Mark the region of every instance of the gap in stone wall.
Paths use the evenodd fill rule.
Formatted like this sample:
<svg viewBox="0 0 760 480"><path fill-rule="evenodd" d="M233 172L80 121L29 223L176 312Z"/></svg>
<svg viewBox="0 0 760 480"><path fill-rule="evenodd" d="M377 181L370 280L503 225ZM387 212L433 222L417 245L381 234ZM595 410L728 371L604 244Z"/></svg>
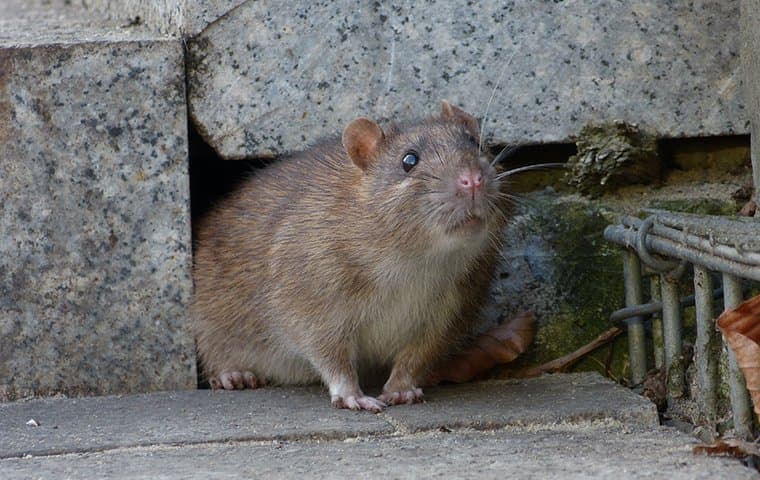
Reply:
<svg viewBox="0 0 760 480"><path fill-rule="evenodd" d="M545 163L566 163L569 158L577 153L577 149L574 143L552 143L548 144L523 145L511 157L501 163L501 168L505 170ZM561 188L564 183L562 179L565 173L564 169L558 168L548 169L522 173L510 178L512 192L521 193L539 190L548 186L555 188ZM491 148L491 153L497 156L503 147L499 146Z"/></svg>
<svg viewBox="0 0 760 480"><path fill-rule="evenodd" d="M658 142L658 149L666 169L702 169L719 167L732 169L749 166L750 144L750 135L727 135L719 136L661 139Z"/></svg>
<svg viewBox="0 0 760 480"><path fill-rule="evenodd" d="M257 169L265 166L272 161L267 159L225 160L218 156L212 147L205 142L191 123L188 127L189 137L189 167L190 181L191 215L193 225L200 218L218 201L233 190L252 173ZM195 237L195 231L193 227L193 240Z"/></svg>

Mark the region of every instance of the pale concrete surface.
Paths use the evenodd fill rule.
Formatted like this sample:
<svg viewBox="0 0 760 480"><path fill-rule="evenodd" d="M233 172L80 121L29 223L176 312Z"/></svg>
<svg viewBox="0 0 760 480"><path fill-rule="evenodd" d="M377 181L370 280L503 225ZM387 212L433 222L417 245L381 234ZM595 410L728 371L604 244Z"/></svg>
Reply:
<svg viewBox="0 0 760 480"><path fill-rule="evenodd" d="M757 473L734 460L692 455L693 439L675 430L658 426L651 403L594 374L552 375L532 380L492 382L430 389L425 404L390 408L380 415L331 409L325 392L318 388L266 388L254 391L222 392L180 392L82 399L53 398L0 405L0 471L4 480L28 478L147 478L155 479L216 478L427 478L444 475L448 478L733 478L760 478ZM25 425L32 417L42 425L35 427Z"/></svg>
<svg viewBox="0 0 760 480"><path fill-rule="evenodd" d="M640 478L695 479L758 479L760 475L734 460L696 456L691 453L692 439L671 429L658 427L650 430L641 430L614 423L596 425L592 423L528 430L429 432L400 436L362 437L340 440L218 443L190 446L157 446L81 454L2 460L0 466L4 479L113 478L149 479L282 478L464 478L576 479L599 478L633 479Z"/></svg>

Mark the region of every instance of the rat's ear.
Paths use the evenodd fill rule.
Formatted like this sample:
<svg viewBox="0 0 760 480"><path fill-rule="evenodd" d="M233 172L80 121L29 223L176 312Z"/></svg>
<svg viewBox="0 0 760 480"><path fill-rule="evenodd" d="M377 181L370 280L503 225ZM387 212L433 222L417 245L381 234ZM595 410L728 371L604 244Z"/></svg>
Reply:
<svg viewBox="0 0 760 480"><path fill-rule="evenodd" d="M374 121L361 117L350 122L345 128L342 135L342 142L345 149L352 161L363 170L366 170L384 138L384 134L381 128Z"/></svg>
<svg viewBox="0 0 760 480"><path fill-rule="evenodd" d="M470 134L477 140L479 139L479 127L477 119L458 107L451 105L448 101L444 100L442 102L442 117L459 121L464 124Z"/></svg>

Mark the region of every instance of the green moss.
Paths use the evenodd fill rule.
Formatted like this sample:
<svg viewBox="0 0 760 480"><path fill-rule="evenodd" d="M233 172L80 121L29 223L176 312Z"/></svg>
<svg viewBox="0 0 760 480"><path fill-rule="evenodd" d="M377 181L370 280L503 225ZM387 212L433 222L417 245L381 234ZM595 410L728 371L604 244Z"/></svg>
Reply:
<svg viewBox="0 0 760 480"><path fill-rule="evenodd" d="M649 207L679 212L698 214L731 216L735 215L738 210L736 202L717 199L703 198L692 198L688 199L673 199L652 201Z"/></svg>
<svg viewBox="0 0 760 480"><path fill-rule="evenodd" d="M555 195L543 194L531 196L528 232L543 239L551 253L553 274L550 279L556 292L554 303L547 311L539 312L538 329L534 344L531 349L519 359L518 365L537 365L567 354L588 343L613 326L609 321L609 314L620 307L624 297L621 254L618 247L603 240L603 229L613 221L595 204L583 201L559 201ZM610 347L603 348L583 360L576 366L575 370L595 370L605 373L605 365L609 364L614 376L620 377L627 368L627 346L618 340Z"/></svg>

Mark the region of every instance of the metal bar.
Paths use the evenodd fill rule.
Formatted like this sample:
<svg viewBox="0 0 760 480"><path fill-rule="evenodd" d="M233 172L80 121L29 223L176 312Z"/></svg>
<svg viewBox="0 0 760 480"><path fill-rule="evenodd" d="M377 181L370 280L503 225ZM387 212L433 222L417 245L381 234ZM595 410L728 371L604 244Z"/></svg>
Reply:
<svg viewBox="0 0 760 480"><path fill-rule="evenodd" d="M647 316L662 312L662 303L660 300L659 281L659 277L652 277L651 295L652 299L657 299L656 301L631 307L624 307L613 312L610 316L610 322L615 323L621 322L633 316ZM682 308L690 307L695 305L695 299L694 295L689 295L681 298L680 303ZM723 290L721 286L720 288L713 289L712 294L713 300L723 296ZM656 288L656 292L653 290Z"/></svg>
<svg viewBox="0 0 760 480"><path fill-rule="evenodd" d="M659 276L650 276L650 296L651 304L659 303L660 308L657 312L653 312L652 321L652 332L655 368L661 369L664 364L664 345L663 322L661 312L662 308L661 295L661 289ZM689 299L681 299L681 305L684 306L684 301Z"/></svg>
<svg viewBox="0 0 760 480"><path fill-rule="evenodd" d="M684 393L684 364L682 354L682 318L678 292L678 283L664 275L660 276L663 310L664 358L669 398L681 398Z"/></svg>
<svg viewBox="0 0 760 480"><path fill-rule="evenodd" d="M651 233L677 242L684 243L696 249L714 254L727 256L735 261L757 265L760 242L757 237L756 229L760 229L760 222L753 221L754 225L739 223L722 219L726 224L723 228L713 227L705 228L702 224L672 225L668 224L667 216L653 215L644 220L631 216L624 216L620 219L622 225L640 230L648 220L652 219Z"/></svg>
<svg viewBox="0 0 760 480"><path fill-rule="evenodd" d="M697 383L696 401L710 425L714 428L717 420L718 361L720 344L720 338L714 324L713 310L713 294L712 279L707 269L695 264L694 269L694 280L697 334L695 345L695 359Z"/></svg>
<svg viewBox="0 0 760 480"><path fill-rule="evenodd" d="M646 247L651 251L671 257L683 259L692 263L705 266L709 269L728 273L740 277L760 281L760 266L743 264L712 255L711 253L691 248L674 241L662 238L650 233L645 240ZM626 227L615 225L606 228L604 234L606 240L629 247L636 245L637 233Z"/></svg>
<svg viewBox="0 0 760 480"><path fill-rule="evenodd" d="M728 358L729 382L729 390L734 422L734 429L738 435L748 440L753 438L753 418L751 401L746 386L743 374L739 368L733 351L726 345ZM724 310L736 308L742 301L742 292L740 280L735 277L724 273L723 277L724 299Z"/></svg>
<svg viewBox="0 0 760 480"><path fill-rule="evenodd" d="M753 265L760 265L760 255L757 251L760 247L760 242L757 241L757 232L752 236L751 241L740 242L738 237L730 245L740 245L739 250L735 247L723 244L719 244L707 238L696 236L687 232L660 225L659 226L656 221L652 228L651 232L657 235L674 241L683 243L688 246L700 250L707 251L716 256L741 263L747 263Z"/></svg>
<svg viewBox="0 0 760 480"><path fill-rule="evenodd" d="M631 368L631 381L634 385L643 382L646 374L646 364L645 333L643 321L643 316L630 317L627 321L627 329L629 344L629 357ZM643 303L642 283L641 274L641 266L638 258L631 250L625 250L624 255L624 268L625 296L626 306L633 306Z"/></svg>

